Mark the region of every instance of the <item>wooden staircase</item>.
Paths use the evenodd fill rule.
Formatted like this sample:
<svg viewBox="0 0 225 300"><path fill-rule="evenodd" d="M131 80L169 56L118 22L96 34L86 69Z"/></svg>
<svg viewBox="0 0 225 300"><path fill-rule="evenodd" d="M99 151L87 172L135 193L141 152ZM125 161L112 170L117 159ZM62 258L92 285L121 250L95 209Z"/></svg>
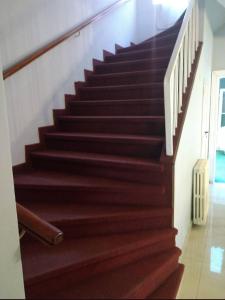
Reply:
<svg viewBox="0 0 225 300"><path fill-rule="evenodd" d="M181 23L179 22L170 29L140 44L124 48L118 47L116 55L104 51L104 62L94 60L94 72L85 71L86 81L75 84L77 95L66 95L66 109L54 111L55 125L40 129L40 144L27 146L27 161L25 165L15 169L14 176L17 202L23 205L47 221L64 231L65 239L61 244L55 247L46 247L30 237L25 237L21 243L22 257L27 298L88 299L94 298L98 299L141 298L154 299L175 298L183 272L183 266L179 264L180 251L175 245L176 230L172 226L173 213L171 197L168 193L168 166L161 160L165 139L163 80Z"/></svg>

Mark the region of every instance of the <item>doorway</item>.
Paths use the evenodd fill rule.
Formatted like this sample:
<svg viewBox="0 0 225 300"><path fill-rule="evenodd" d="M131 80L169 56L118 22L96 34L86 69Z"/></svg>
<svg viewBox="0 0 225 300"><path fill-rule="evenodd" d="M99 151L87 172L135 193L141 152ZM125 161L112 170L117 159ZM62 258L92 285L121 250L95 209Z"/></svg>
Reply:
<svg viewBox="0 0 225 300"><path fill-rule="evenodd" d="M214 71L212 74L212 91L211 98L210 121L210 153L209 157L210 163L210 182L212 183L216 182L221 183L225 183L225 70L220 71Z"/></svg>
<svg viewBox="0 0 225 300"><path fill-rule="evenodd" d="M216 154L216 159L215 178L215 182L224 183L225 183L225 87L225 78L221 78L223 79L220 79L219 102L218 124L218 133L217 137Z"/></svg>

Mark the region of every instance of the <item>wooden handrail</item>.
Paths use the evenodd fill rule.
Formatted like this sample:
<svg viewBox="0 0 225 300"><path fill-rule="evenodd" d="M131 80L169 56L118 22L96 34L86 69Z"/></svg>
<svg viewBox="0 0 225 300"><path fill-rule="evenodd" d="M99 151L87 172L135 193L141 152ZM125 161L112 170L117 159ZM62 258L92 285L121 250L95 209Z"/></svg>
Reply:
<svg viewBox="0 0 225 300"><path fill-rule="evenodd" d="M49 245L56 245L60 243L63 239L63 232L54 226L42 219L32 212L21 205L17 203L17 212L19 225L22 229L23 230L27 232L42 242Z"/></svg>
<svg viewBox="0 0 225 300"><path fill-rule="evenodd" d="M117 1L107 7L100 12L89 18L62 35L36 51L22 59L22 60L3 71L3 79L5 79L9 77L29 64L47 52L63 42L89 25L99 20L106 15L112 10L118 6L119 6L131 0L117 0Z"/></svg>

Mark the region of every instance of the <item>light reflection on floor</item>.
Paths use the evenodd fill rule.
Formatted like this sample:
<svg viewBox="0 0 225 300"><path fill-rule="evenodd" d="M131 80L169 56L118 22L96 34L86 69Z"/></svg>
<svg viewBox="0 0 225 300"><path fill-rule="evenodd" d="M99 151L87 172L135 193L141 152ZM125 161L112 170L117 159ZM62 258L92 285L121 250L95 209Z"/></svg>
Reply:
<svg viewBox="0 0 225 300"><path fill-rule="evenodd" d="M225 184L214 184L210 189L211 200L207 225L202 227L198 226L194 226L191 231L190 235L182 256L181 260L185 265L185 271L178 297L181 299L225 299Z"/></svg>
<svg viewBox="0 0 225 300"><path fill-rule="evenodd" d="M223 262L224 258L224 249L223 249L219 247L211 247L210 265L210 271L218 274L222 273Z"/></svg>

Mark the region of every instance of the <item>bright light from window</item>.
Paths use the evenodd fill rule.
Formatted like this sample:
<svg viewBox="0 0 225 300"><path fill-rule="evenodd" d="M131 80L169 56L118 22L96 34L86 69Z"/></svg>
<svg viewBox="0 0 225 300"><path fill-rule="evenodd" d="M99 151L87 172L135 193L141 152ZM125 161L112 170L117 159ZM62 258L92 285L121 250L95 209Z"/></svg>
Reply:
<svg viewBox="0 0 225 300"><path fill-rule="evenodd" d="M224 249L223 249L219 247L212 247L211 249L210 266L210 271L216 273L220 273L222 272L223 260L224 253Z"/></svg>
<svg viewBox="0 0 225 300"><path fill-rule="evenodd" d="M166 4L164 3L168 1L164 0L153 0L153 4Z"/></svg>
<svg viewBox="0 0 225 300"><path fill-rule="evenodd" d="M189 0L153 0L153 4L156 5L161 5L171 7L182 8L186 8L188 6Z"/></svg>

